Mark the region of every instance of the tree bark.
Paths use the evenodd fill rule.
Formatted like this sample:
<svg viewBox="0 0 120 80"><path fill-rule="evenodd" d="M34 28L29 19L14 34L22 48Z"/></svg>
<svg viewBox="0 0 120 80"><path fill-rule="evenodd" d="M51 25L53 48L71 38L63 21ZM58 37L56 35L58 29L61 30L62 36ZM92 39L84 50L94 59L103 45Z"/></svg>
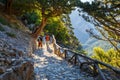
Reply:
<svg viewBox="0 0 120 80"><path fill-rule="evenodd" d="M12 6L13 0L6 0L6 2L5 9L8 14L11 14L12 12Z"/></svg>
<svg viewBox="0 0 120 80"><path fill-rule="evenodd" d="M46 25L47 21L47 18L43 17L40 25L36 31L32 34L34 38L37 38L43 30Z"/></svg>

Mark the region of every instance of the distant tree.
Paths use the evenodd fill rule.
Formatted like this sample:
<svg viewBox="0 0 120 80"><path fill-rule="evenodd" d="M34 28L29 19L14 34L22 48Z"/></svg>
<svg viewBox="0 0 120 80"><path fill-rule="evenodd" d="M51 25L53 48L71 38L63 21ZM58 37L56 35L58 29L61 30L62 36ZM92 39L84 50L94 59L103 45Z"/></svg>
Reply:
<svg viewBox="0 0 120 80"><path fill-rule="evenodd" d="M95 0L93 1L91 2L93 3L85 2L86 3L79 2L78 4L80 15L84 17L84 19L94 24L97 30L102 34L104 38L102 38L99 36L94 34L91 30L87 30L89 33L93 35L93 37L103 40L109 41L116 49L116 50L120 52L119 47L118 49L118 45L120 42L120 1L118 0Z"/></svg>
<svg viewBox="0 0 120 80"><path fill-rule="evenodd" d="M103 49L99 47L95 47L94 49L94 53L96 53L91 57L93 58L101 61L109 64L115 67L120 68L120 55L117 51L113 49L109 49L108 51L104 51ZM100 67L105 68L103 66ZM118 56L118 54L119 54L119 55Z"/></svg>

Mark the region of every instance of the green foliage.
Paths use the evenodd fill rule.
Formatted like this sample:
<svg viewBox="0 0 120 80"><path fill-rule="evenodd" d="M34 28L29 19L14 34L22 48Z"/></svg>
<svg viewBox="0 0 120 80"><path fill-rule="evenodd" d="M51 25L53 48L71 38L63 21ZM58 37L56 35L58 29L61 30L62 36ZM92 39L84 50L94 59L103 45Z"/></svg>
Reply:
<svg viewBox="0 0 120 80"><path fill-rule="evenodd" d="M88 54L85 50L81 49L79 49L77 50L74 51L80 54L83 54L87 56Z"/></svg>
<svg viewBox="0 0 120 80"><path fill-rule="evenodd" d="M43 30L47 23L47 20L52 17L62 16L60 15L64 14L68 14L72 12L71 11L75 9L76 5L77 1L76 3L77 0L63 0L65 1L57 0L14 0L13 3L13 8L15 13L18 13L15 15L21 15L25 13L35 11L39 11L39 13L41 16L41 24L39 28L33 33L34 36L38 36ZM35 20L36 18L35 16L31 16L31 20L30 18L28 22L30 23L35 21L36 23L37 24L39 23L38 19L36 22ZM61 34L63 34L62 32Z"/></svg>
<svg viewBox="0 0 120 80"><path fill-rule="evenodd" d="M13 38L16 38L16 35L14 33L6 32L7 35Z"/></svg>
<svg viewBox="0 0 120 80"><path fill-rule="evenodd" d="M76 0L63 0L65 1L57 0L53 0L55 1L49 0L50 1L46 0L37 0L37 2L39 6L38 6L41 11L42 11L42 15L45 17L61 16L59 15L63 14L67 14L71 12L71 10L73 10L75 8Z"/></svg>
<svg viewBox="0 0 120 80"><path fill-rule="evenodd" d="M59 42L64 42L65 44L68 43L66 39L68 36L68 30L67 29L63 24L58 18L54 18L54 19L49 20L49 23L45 28L46 31L44 32L54 34L57 40L61 41Z"/></svg>
<svg viewBox="0 0 120 80"><path fill-rule="evenodd" d="M4 3L5 5L6 1L7 0L0 0L0 2Z"/></svg>
<svg viewBox="0 0 120 80"><path fill-rule="evenodd" d="M36 9L35 6L35 4L36 0L14 0L13 3L14 14L15 12L17 16L18 15L21 15L27 12L30 12Z"/></svg>
<svg viewBox="0 0 120 80"><path fill-rule="evenodd" d="M21 25L20 27L17 23L10 23L9 27L16 29L21 29Z"/></svg>
<svg viewBox="0 0 120 80"><path fill-rule="evenodd" d="M94 49L94 53L96 53L91 57L93 58L101 61L109 64L115 67L120 68L120 53L113 49L109 49L108 51L104 51L103 49L99 47L95 47ZM105 68L103 66L100 67Z"/></svg>
<svg viewBox="0 0 120 80"><path fill-rule="evenodd" d="M88 39L87 42L83 45L84 47L84 51L85 49L88 53L88 57L89 56L93 55L93 51L92 51L94 47L98 47L98 46L105 50L105 51L109 49L113 48L113 47L109 42L95 39L93 38Z"/></svg>
<svg viewBox="0 0 120 80"><path fill-rule="evenodd" d="M26 18L28 22L28 24L36 24L36 25L40 24L40 19L39 15L35 12L30 12L23 15L26 17Z"/></svg>
<svg viewBox="0 0 120 80"><path fill-rule="evenodd" d="M20 23L19 24L19 20L17 20L13 22L6 20L8 19L2 16L0 16L0 23L3 23L1 24L6 25L12 28L19 29L23 28L22 27ZM14 20L14 17L13 18ZM11 19L12 19L12 18L11 17ZM16 19L16 18L15 17L15 19Z"/></svg>
<svg viewBox="0 0 120 80"><path fill-rule="evenodd" d="M0 31L5 31L5 30L1 25L0 27Z"/></svg>
<svg viewBox="0 0 120 80"><path fill-rule="evenodd" d="M2 23L4 25L8 25L9 24L1 15L0 18L0 23Z"/></svg>
<svg viewBox="0 0 120 80"><path fill-rule="evenodd" d="M11 27L13 26L9 23L11 22L9 22L5 19L6 18L0 15L0 23L4 25L9 25L7 26ZM3 29L2 28L2 30L3 30Z"/></svg>
<svg viewBox="0 0 120 80"><path fill-rule="evenodd" d="M47 33L54 34L56 39L57 39L57 43L58 42L65 45L65 47L69 47L69 48L81 50L81 46L78 40L74 35L75 34L70 34L73 33L71 29L65 25L65 22L61 21L61 18L60 17L56 17L54 18L50 18L47 25L44 30L46 34Z"/></svg>

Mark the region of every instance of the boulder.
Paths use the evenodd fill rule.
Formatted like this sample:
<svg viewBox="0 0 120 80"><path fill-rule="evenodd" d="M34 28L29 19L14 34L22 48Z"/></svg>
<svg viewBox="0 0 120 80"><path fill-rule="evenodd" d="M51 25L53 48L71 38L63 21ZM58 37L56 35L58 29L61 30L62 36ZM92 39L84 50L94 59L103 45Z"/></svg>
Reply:
<svg viewBox="0 0 120 80"><path fill-rule="evenodd" d="M0 74L3 74L5 72L5 68L4 67L0 67Z"/></svg>
<svg viewBox="0 0 120 80"><path fill-rule="evenodd" d="M1 67L0 68L0 72L1 76L0 74L0 80L33 80L33 70L34 72L33 64L29 61L23 61L23 62L15 66L10 66L12 67L8 69L7 68L5 72L5 68Z"/></svg>

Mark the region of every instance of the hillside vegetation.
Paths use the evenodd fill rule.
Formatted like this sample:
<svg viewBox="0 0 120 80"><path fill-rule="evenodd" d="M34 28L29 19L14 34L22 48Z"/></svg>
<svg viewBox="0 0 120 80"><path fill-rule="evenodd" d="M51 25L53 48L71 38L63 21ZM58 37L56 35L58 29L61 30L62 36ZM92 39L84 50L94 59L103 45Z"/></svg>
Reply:
<svg viewBox="0 0 120 80"><path fill-rule="evenodd" d="M6 42L3 44L7 43L8 44L13 48L23 52L24 53L29 54L27 53L31 53L33 52L32 49L32 43L31 45L32 38L30 34L30 33L29 29L22 24L21 21L20 21L14 16L10 16L6 14L0 13L0 40ZM9 16L9 20L8 18ZM4 49L4 46L3 47Z"/></svg>
<svg viewBox="0 0 120 80"><path fill-rule="evenodd" d="M99 47L95 47L94 49L94 53L96 53L91 57L93 58L101 61L109 64L115 67L120 68L120 56L118 52L113 49L109 49L108 51L104 51L103 49ZM103 66L100 67L105 68Z"/></svg>
<svg viewBox="0 0 120 80"><path fill-rule="evenodd" d="M33 80L33 76L34 72L33 62L28 58L30 58L32 53L33 53L33 38L31 37L29 29L24 26L20 20L19 21L15 15L9 15L5 13L0 11L0 80L24 80L28 79L29 80Z"/></svg>

